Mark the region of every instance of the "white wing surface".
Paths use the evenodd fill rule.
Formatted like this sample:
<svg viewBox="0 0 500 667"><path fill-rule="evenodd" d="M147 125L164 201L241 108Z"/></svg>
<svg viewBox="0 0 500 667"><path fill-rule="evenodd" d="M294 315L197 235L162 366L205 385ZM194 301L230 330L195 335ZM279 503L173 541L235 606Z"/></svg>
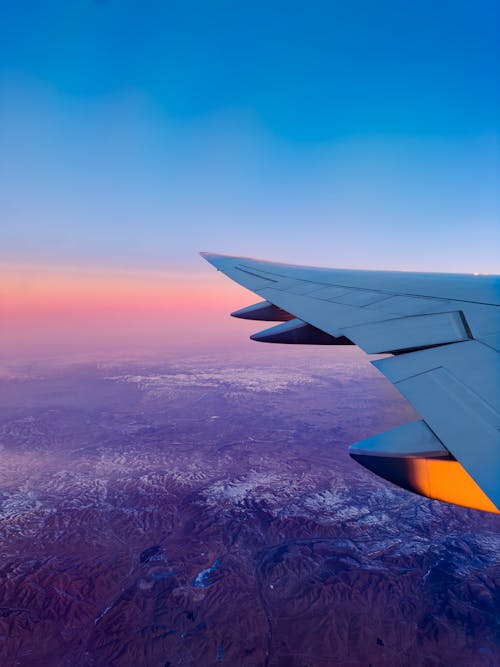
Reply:
<svg viewBox="0 0 500 667"><path fill-rule="evenodd" d="M301 344L355 344L369 354L388 353L394 355L372 362L398 389L420 414L422 419L351 446L350 453L358 461L374 472L405 488L430 497L497 513L500 506L500 277L327 269L304 267L202 252L205 259L230 278L258 295L262 302L233 313L238 318L281 322L251 337L258 341Z"/></svg>

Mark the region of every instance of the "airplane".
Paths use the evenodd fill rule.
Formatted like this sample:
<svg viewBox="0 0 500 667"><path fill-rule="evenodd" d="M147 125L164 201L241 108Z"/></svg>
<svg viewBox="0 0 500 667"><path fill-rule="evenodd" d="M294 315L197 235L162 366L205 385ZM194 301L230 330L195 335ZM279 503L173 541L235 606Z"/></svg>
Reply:
<svg viewBox="0 0 500 667"><path fill-rule="evenodd" d="M260 297L260 302L231 313L236 318L279 323L251 336L254 341L289 344L356 345L368 354L391 355L371 361L396 387L422 418L353 444L349 448L350 456L370 471L405 489L430 498L487 512L500 513L500 276L332 269L277 263L243 257L204 252L200 255L222 273Z"/></svg>

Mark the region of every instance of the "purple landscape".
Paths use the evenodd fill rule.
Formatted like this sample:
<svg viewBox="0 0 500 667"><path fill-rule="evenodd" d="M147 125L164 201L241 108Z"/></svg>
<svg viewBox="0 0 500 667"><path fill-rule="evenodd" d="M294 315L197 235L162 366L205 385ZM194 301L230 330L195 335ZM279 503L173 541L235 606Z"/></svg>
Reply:
<svg viewBox="0 0 500 667"><path fill-rule="evenodd" d="M409 406L358 350L310 350L305 353L264 351L248 357L189 357L162 361L47 366L28 364L3 369L1 378L0 437L1 454L0 659L1 666L171 667L175 665L272 667L495 666L500 662L498 611L500 604L500 535L497 517L414 496L373 476L348 458L348 444L417 417Z"/></svg>

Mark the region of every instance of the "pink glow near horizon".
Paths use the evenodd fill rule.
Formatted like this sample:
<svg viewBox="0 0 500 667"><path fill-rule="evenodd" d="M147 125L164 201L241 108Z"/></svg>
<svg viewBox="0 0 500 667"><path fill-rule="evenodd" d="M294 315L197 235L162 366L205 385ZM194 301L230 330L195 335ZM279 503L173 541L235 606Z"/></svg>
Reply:
<svg viewBox="0 0 500 667"><path fill-rule="evenodd" d="M231 311L259 300L254 295L217 274L209 268L197 274L158 272L124 271L11 266L0 270L0 358L4 360L41 359L52 357L80 357L107 354L117 356L140 352L153 354L184 351L199 352L247 345L249 333L259 327L227 317Z"/></svg>

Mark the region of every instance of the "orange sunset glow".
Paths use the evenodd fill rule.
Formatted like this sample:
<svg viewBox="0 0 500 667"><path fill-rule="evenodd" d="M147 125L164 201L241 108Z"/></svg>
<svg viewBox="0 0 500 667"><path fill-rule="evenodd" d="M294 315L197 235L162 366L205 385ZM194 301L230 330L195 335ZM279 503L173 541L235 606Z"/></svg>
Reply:
<svg viewBox="0 0 500 667"><path fill-rule="evenodd" d="M139 351L179 350L200 340L200 329L205 346L241 345L242 337L241 321L239 327L226 326L229 311L256 301L246 290L220 278L215 272L199 274L142 271L40 267L34 266L7 266L0 270L0 335L1 357L5 360L12 356L27 357L81 355L112 351L119 355Z"/></svg>

